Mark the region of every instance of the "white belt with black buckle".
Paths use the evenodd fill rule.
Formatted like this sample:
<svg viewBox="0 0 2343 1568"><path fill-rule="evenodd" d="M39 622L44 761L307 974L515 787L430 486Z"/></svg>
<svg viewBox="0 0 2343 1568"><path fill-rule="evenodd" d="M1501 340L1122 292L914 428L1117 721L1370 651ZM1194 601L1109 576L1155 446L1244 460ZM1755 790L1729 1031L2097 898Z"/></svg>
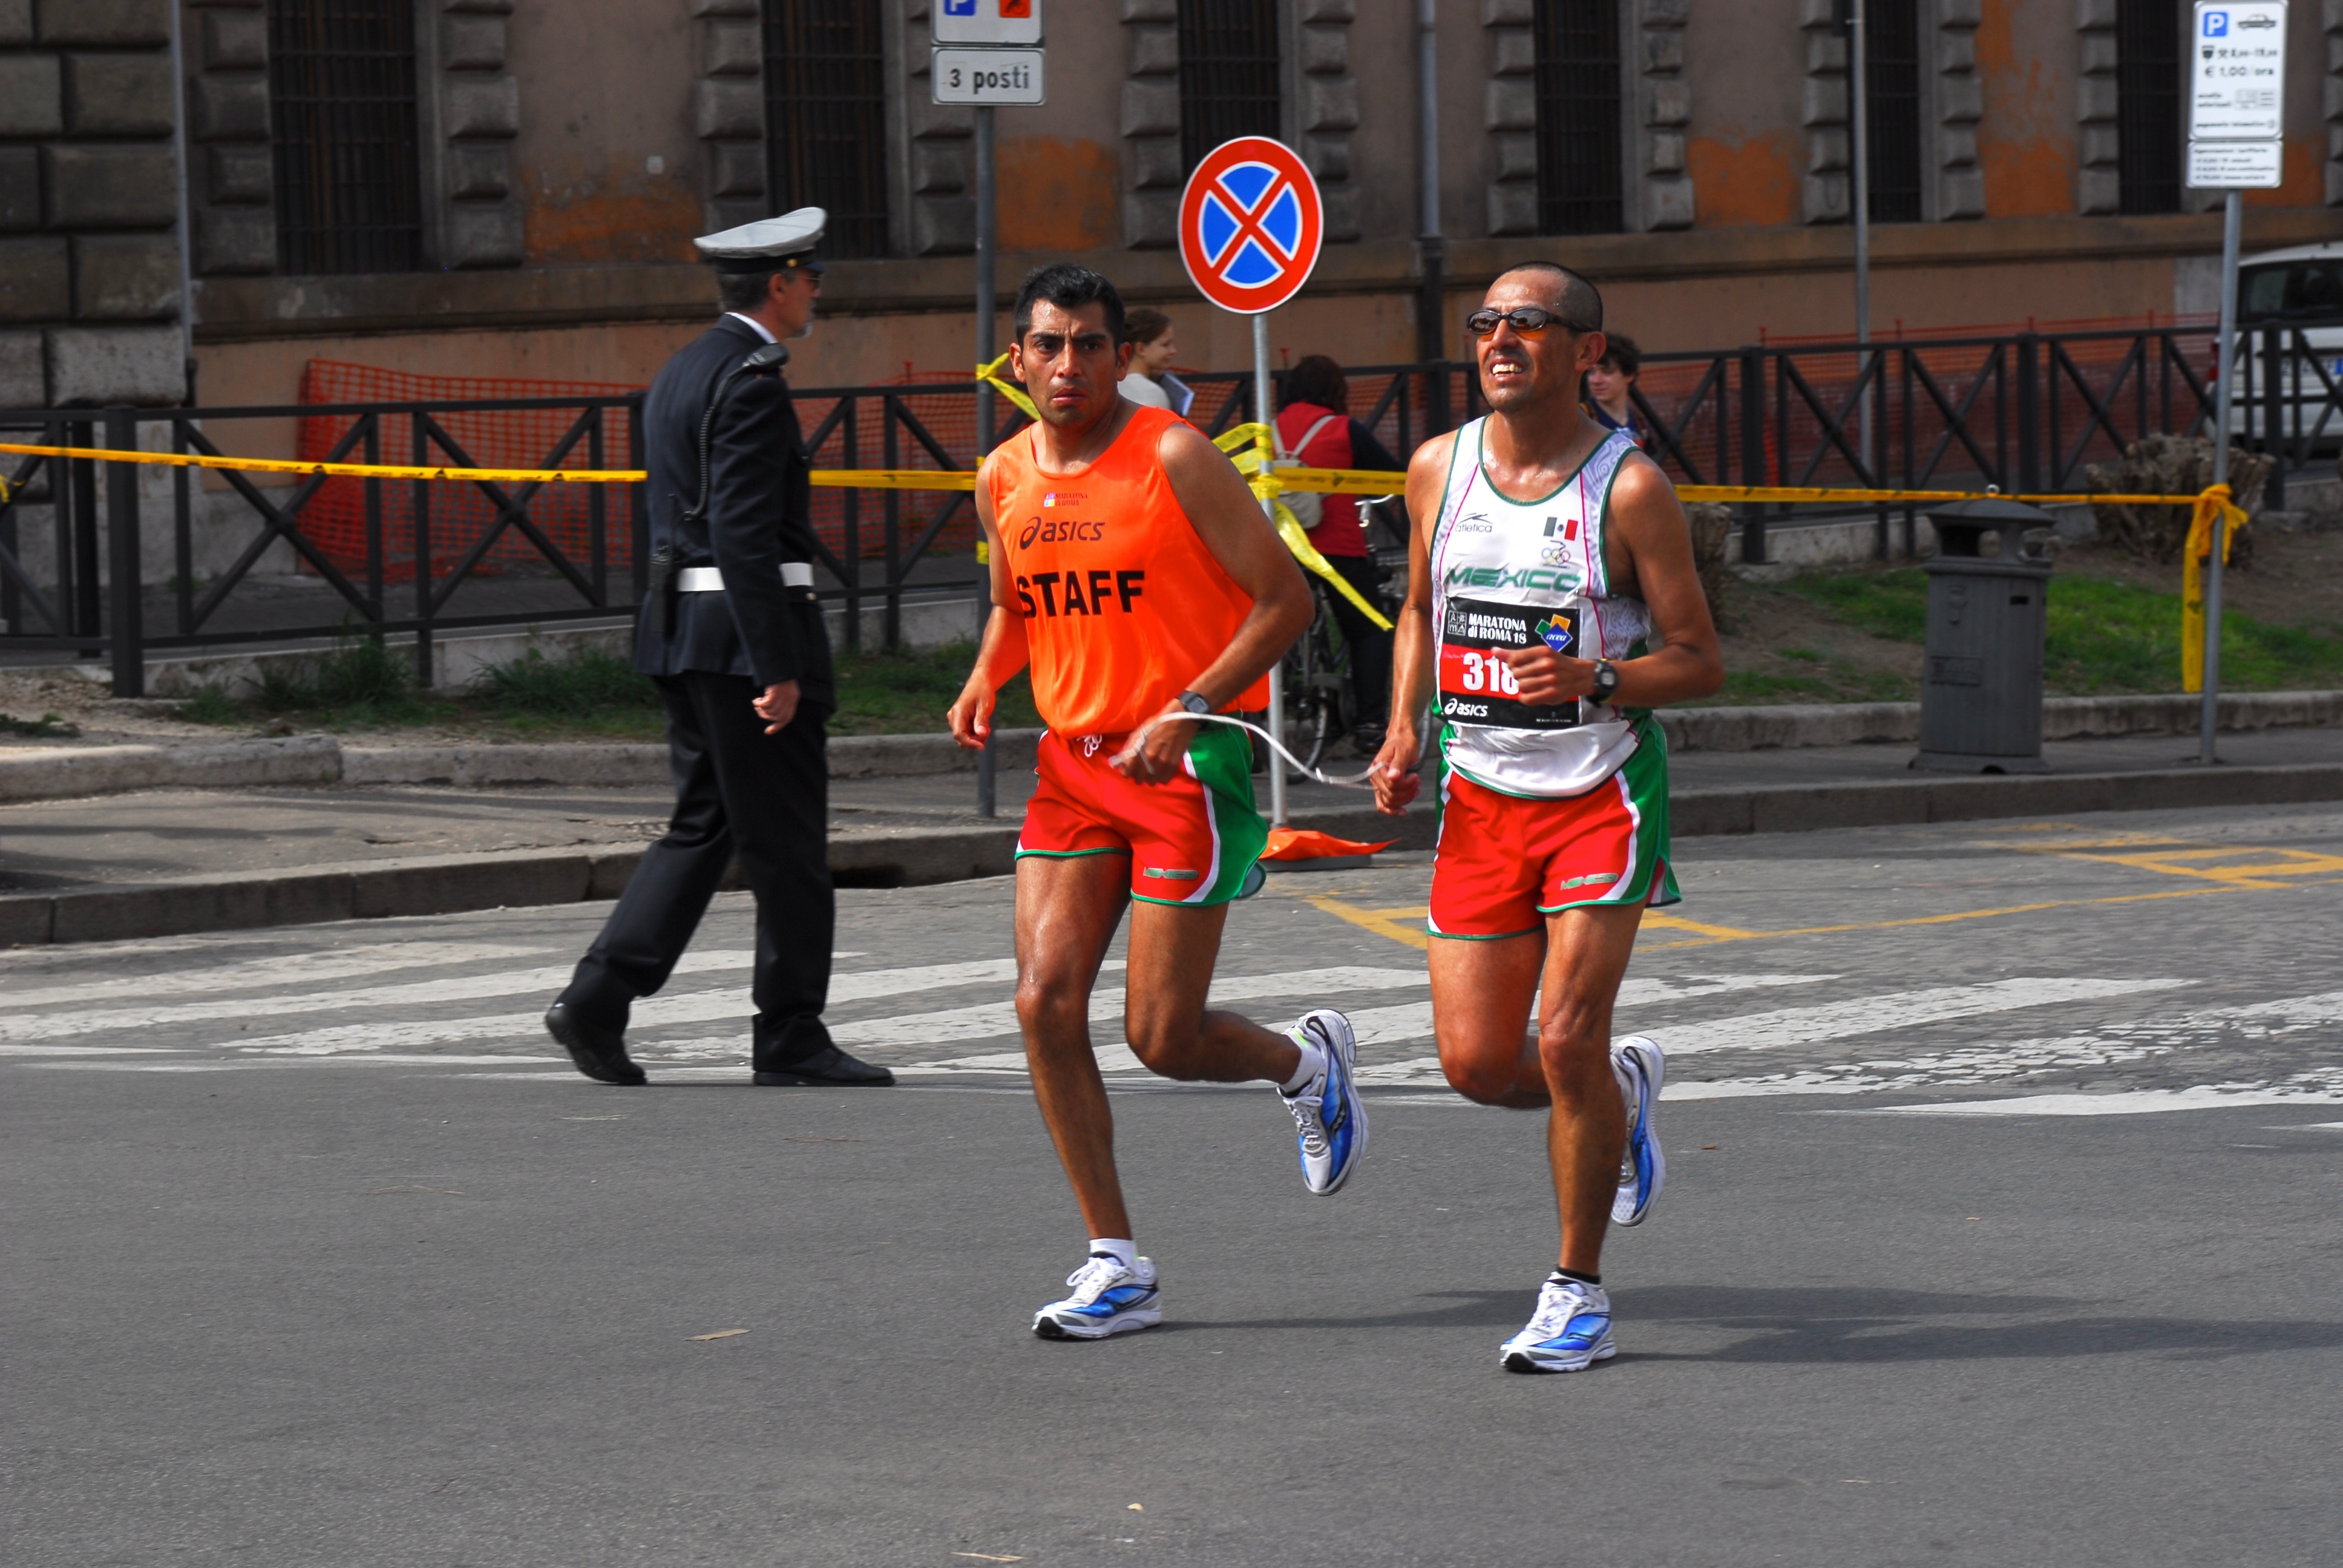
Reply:
<svg viewBox="0 0 2343 1568"><path fill-rule="evenodd" d="M723 591L725 585L719 568L713 567L684 568L677 576L678 591L690 593ZM798 562L780 563L781 580L786 588L812 588L812 568L810 563Z"/></svg>

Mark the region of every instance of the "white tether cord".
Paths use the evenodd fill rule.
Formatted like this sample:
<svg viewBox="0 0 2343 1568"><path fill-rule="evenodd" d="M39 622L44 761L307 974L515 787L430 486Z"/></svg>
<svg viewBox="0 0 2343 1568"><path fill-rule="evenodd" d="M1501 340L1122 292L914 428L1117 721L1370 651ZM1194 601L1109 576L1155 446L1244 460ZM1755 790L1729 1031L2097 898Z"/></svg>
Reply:
<svg viewBox="0 0 2343 1568"><path fill-rule="evenodd" d="M1232 726L1249 731L1263 739L1276 753L1287 760L1298 771L1317 783L1347 789L1372 789L1373 766L1354 778L1342 778L1329 775L1303 762L1264 728L1228 715L1217 714L1164 714L1146 721L1136 733L1130 748L1132 751L1143 747L1151 729L1161 723L1169 721L1212 722Z"/></svg>

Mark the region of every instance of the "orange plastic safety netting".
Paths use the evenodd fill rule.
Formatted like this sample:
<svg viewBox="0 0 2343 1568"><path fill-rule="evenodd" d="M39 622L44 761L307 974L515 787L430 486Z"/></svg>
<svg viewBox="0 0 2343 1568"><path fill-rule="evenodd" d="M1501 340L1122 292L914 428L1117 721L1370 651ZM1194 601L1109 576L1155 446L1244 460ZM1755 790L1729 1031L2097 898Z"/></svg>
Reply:
<svg viewBox="0 0 2343 1568"><path fill-rule="evenodd" d="M341 461L543 468L624 468L637 466L623 404L597 407L489 409L435 409L422 417L422 445L417 445L417 416L405 412L379 414L372 444L362 438L341 455ZM541 398L620 398L640 389L628 384L433 376L317 358L305 367L298 402L306 406L395 403L443 404ZM434 577L447 573L476 548L498 519L500 508L486 489L468 482L378 481L375 483L385 580L412 581L416 566L419 498ZM528 496L525 516L558 552L582 572L592 561L597 516L600 519L609 570L631 567L630 499L625 488L605 486L546 486ZM341 570L363 574L368 562L368 480L327 479L302 512L303 530ZM544 551L521 530L508 525L475 569L486 574L551 566ZM297 457L326 461L357 424L360 415L316 415L298 420ZM518 500L526 487L502 486L507 499Z"/></svg>
<svg viewBox="0 0 2343 1568"><path fill-rule="evenodd" d="M505 467L638 467L624 406L564 407L435 410L427 416L423 448L417 447L414 414L382 413L372 449L361 442L342 454L341 460ZM975 417L969 377L953 373L908 371L888 387L897 401L891 447L882 400L867 393L833 424L840 397L800 394L796 408L806 437L822 436L811 457L813 467L965 468L976 457ZM312 406L539 399L616 399L642 389L626 383L432 376L319 358L305 367L299 402ZM973 545L977 527L967 499L918 492L868 492L823 487L811 499L816 534L834 555L884 558L891 508L899 549L905 557L939 511L953 512L929 548L930 555L966 552ZM488 492L470 482L382 481L377 486L385 579L410 581L415 570L417 493L423 496L433 575L447 573L495 525L500 511ZM581 571L590 564L598 508L608 570L615 574L632 567L630 492L613 486L548 486L528 496L525 514L552 546ZM303 511L304 530L338 568L362 574L367 562L367 480L328 479ZM508 526L475 568L488 574L549 568L545 553L519 529ZM321 414L299 419L297 456L325 461L361 417ZM518 500L523 487L504 486L507 498ZM919 437L924 431L948 462Z"/></svg>

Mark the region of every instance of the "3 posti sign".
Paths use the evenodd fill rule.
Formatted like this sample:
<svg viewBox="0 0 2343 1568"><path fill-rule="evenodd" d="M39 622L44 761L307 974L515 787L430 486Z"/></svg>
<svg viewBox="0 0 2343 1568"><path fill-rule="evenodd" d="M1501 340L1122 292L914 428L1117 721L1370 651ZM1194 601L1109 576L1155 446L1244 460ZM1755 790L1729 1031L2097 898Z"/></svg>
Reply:
<svg viewBox="0 0 2343 1568"><path fill-rule="evenodd" d="M2187 185L2202 189L2273 188L2281 184L2287 12L2286 0L2196 0L2188 45L2190 116Z"/></svg>
<svg viewBox="0 0 2343 1568"><path fill-rule="evenodd" d="M938 104L1030 106L1046 102L1041 0L934 0L930 15L933 43L930 60L932 100Z"/></svg>

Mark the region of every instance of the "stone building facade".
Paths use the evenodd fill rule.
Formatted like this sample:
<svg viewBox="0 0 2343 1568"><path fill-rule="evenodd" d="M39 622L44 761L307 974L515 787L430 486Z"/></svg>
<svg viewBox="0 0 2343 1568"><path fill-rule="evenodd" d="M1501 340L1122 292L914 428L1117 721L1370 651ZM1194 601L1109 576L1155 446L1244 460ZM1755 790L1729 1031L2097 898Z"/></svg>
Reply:
<svg viewBox="0 0 2343 1568"><path fill-rule="evenodd" d="M713 295L689 244L694 234L817 198L840 216L821 328L797 358L800 382L859 383L967 366L975 182L971 113L929 101L930 0L0 0L0 406L180 399L191 356L204 404L289 402L312 358L452 375L639 382L709 315ZM1198 301L1171 247L1177 196L1204 130L1266 130L1301 149L1326 195L1329 240L1312 289L1272 319L1279 349L1383 364L1460 342L1457 321L1496 270L1529 256L1568 259L1604 285L1615 322L1655 348L1694 348L1850 328L1851 83L1835 0L1443 0L1433 9L1437 159L1423 166L1417 0L1047 0L1049 104L998 112L1001 280L1044 258L1081 258L1174 315L1186 362L1222 369L1246 362L1247 327ZM2203 196L2177 188L2179 0L1870 0L1874 136L1898 189L1875 197L1875 329L2144 316L2202 308L2218 229ZM2285 185L2248 201L2250 248L2343 236L2343 6L2293 18ZM320 59L366 55L363 91L337 91ZM1424 182L1437 188L1438 245L1420 232ZM372 31L327 39L328 14Z"/></svg>
<svg viewBox="0 0 2343 1568"><path fill-rule="evenodd" d="M187 358L171 5L168 0L0 0L0 407L178 403L186 390Z"/></svg>

